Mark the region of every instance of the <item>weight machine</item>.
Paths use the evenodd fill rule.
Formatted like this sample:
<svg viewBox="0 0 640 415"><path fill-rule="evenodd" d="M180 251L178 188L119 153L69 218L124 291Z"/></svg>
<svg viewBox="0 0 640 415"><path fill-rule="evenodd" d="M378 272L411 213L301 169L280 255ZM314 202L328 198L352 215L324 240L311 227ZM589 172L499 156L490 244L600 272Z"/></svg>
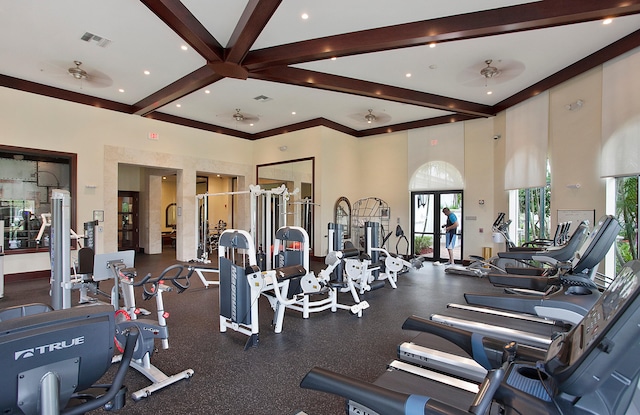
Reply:
<svg viewBox="0 0 640 415"><path fill-rule="evenodd" d="M298 193L299 189L295 189L291 192L283 185L274 189L266 190L257 185L250 185L248 191L242 191L200 194L196 195L196 213L198 234L196 243L198 247L198 258L194 261L205 263L210 263L209 255L214 251L207 248L210 238L206 216L208 211L208 198L218 196L250 195L250 226L249 233L258 246L263 246L265 250L272 245L274 230L286 224L286 207L290 197ZM269 259L268 266L272 265Z"/></svg>
<svg viewBox="0 0 640 415"><path fill-rule="evenodd" d="M275 333L280 333L282 329L285 309L289 308L301 312L304 318L308 318L310 313L323 311L329 309L334 312L340 309L346 309L360 317L369 304L359 300L353 283L331 280L332 272L341 260L342 256L338 254L331 256L331 264L316 277L309 269L308 244L308 236L302 227L283 227L276 232L274 255L278 268L262 271L259 267L254 243L250 234L242 230L227 230L221 235L219 249L220 279L220 332L226 332L229 328L249 336L244 348L257 347L259 340L258 299L262 294L268 299L274 312L273 324ZM355 305L346 305L338 303L338 292L342 288L352 293ZM322 299L313 301L309 298L313 295L324 295Z"/></svg>

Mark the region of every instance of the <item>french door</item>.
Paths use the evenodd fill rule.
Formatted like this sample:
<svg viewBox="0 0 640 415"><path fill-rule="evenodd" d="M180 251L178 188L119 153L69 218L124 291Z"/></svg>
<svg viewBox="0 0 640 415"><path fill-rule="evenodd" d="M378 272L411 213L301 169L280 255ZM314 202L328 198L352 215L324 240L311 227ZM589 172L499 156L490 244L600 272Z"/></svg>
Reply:
<svg viewBox="0 0 640 415"><path fill-rule="evenodd" d="M446 207L457 216L459 225L457 229L457 240L454 250L454 260L462 261L462 236L463 216L462 203L463 195L462 191L421 191L411 193L412 201L411 217L412 221L412 251L414 255L421 256L427 260L445 262L449 259L448 252L445 245L446 241L446 234L442 228L447 219L441 210Z"/></svg>

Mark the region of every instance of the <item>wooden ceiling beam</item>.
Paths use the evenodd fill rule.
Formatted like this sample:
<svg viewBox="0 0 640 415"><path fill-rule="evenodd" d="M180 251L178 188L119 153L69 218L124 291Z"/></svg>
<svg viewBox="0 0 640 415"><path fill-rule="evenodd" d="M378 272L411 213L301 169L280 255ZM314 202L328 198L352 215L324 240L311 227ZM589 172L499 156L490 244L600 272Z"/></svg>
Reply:
<svg viewBox="0 0 640 415"><path fill-rule="evenodd" d="M38 83L0 74L0 86L40 95L63 100L105 109L126 113L131 113L131 106L129 105L109 100L83 94Z"/></svg>
<svg viewBox="0 0 640 415"><path fill-rule="evenodd" d="M250 49L279 6L282 0L250 0L247 5L234 30L229 40L225 57L225 61L230 63L241 64Z"/></svg>
<svg viewBox="0 0 640 415"><path fill-rule="evenodd" d="M206 86L223 79L223 77L215 72L209 64L202 67L178 80L149 96L136 103L132 106L134 114L138 115L145 116L163 106Z"/></svg>
<svg viewBox="0 0 640 415"><path fill-rule="evenodd" d="M453 41L577 23L632 14L640 12L640 0L631 0L623 2L619 0L546 0L525 4L446 17L367 30L303 41L251 51L242 63L250 72L274 66L289 65L343 56L362 54L427 44L437 42Z"/></svg>
<svg viewBox="0 0 640 415"><path fill-rule="evenodd" d="M216 133L239 138L250 140L252 139L252 134L236 130L207 123L197 121L160 112L154 112L144 116L147 118L184 126L197 129Z"/></svg>
<svg viewBox="0 0 640 415"><path fill-rule="evenodd" d="M640 46L640 29L576 62L504 100L494 106L493 110L497 113L526 100L544 91L552 88L587 71Z"/></svg>
<svg viewBox="0 0 640 415"><path fill-rule="evenodd" d="M339 92L402 103L415 105L452 112L488 117L494 115L490 106L408 89L397 87L351 78L296 68L290 67L278 67L250 73L251 78L330 91Z"/></svg>
<svg viewBox="0 0 640 415"><path fill-rule="evenodd" d="M195 50L209 62L215 62L222 61L224 57L224 48L180 1L170 0L141 0L151 11Z"/></svg>

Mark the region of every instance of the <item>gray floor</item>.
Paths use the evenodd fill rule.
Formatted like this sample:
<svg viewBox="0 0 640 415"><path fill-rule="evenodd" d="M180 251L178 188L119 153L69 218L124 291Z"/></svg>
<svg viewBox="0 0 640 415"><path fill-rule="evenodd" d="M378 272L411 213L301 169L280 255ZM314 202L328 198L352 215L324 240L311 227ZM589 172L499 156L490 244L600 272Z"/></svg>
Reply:
<svg viewBox="0 0 640 415"><path fill-rule="evenodd" d="M396 291L389 286L370 292L363 296L371 305L360 319L344 311L315 313L305 320L295 311L286 311L282 333L275 334L271 326L272 312L265 298L260 299L260 345L243 352L246 336L235 332L220 333L218 323L218 287L205 288L197 278L192 279L190 288L182 294L172 292L165 295L165 309L171 313L168 323L170 328L170 348L154 354L152 363L169 375L191 367L196 373L191 379L177 383L137 403L129 399L120 414L295 414L302 410L310 415L343 414L345 402L339 398L318 392L301 389L298 383L312 367L319 366L367 381L373 381L386 369L386 364L395 358L397 344L415 337L416 332L403 332L401 325L409 315L427 316L442 311L448 302L464 302L462 295L466 291L495 292L486 279L445 274L443 267L425 263L424 268L400 275ZM49 302L47 279L6 284L4 298L0 300L0 308L32 302ZM173 251L160 255L138 255L135 262L138 275L149 273L156 275L166 267L175 263ZM131 392L143 387L149 382L133 369L127 373L126 384ZM139 300L138 305L155 311L155 302ZM314 268L322 268L323 264L314 264ZM105 375L107 380L115 367Z"/></svg>

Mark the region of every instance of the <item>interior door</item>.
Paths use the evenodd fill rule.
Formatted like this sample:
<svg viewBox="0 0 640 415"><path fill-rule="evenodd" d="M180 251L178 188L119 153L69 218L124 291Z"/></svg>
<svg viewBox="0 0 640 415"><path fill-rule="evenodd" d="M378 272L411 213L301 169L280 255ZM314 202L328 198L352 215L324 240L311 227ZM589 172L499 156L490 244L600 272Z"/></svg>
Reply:
<svg viewBox="0 0 640 415"><path fill-rule="evenodd" d="M446 206L456 215L459 225L456 231L457 239L454 251L454 260L462 261L462 220L463 216L462 203L463 196L462 191L424 191L422 192L412 192L412 252L416 255L432 261L447 262L449 258L446 246L446 234L442 228L446 223L446 218L442 211Z"/></svg>

